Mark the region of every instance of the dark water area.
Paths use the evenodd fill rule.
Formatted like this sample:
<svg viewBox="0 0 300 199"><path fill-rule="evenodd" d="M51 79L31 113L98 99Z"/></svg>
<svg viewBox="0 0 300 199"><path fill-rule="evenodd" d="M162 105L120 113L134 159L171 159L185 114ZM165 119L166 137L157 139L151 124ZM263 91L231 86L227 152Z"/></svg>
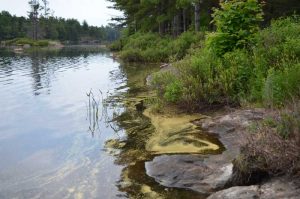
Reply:
<svg viewBox="0 0 300 199"><path fill-rule="evenodd" d="M203 198L202 196L188 190L164 188L146 175L144 163L154 157L145 151L145 139L141 139L137 132L143 132L144 137L149 136L153 130L149 119L140 112L133 109L128 108L128 104L135 103L132 99L137 92L147 94L144 84L145 77L152 72L158 70L158 66L130 65L121 64L110 56L110 52L81 50L72 48L58 51L42 52L35 51L28 53L17 55L7 52L0 52L0 198L126 198ZM95 100L99 103L97 113L99 117L93 119L94 112L90 110L90 99L86 94L92 91Z"/></svg>

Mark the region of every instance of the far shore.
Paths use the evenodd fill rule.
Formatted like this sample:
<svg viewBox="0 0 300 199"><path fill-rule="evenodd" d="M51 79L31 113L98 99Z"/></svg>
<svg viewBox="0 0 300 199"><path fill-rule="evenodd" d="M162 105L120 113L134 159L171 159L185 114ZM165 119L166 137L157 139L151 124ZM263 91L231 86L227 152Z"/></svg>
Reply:
<svg viewBox="0 0 300 199"><path fill-rule="evenodd" d="M107 49L107 45L103 44L71 44L66 45L59 42L52 43L50 42L48 46L32 46L28 44L20 45L1 45L0 48L15 52L16 53L20 53L20 54L26 51L27 50L35 49L48 50L59 50L65 48L85 48L89 49L92 48L92 49L96 48Z"/></svg>

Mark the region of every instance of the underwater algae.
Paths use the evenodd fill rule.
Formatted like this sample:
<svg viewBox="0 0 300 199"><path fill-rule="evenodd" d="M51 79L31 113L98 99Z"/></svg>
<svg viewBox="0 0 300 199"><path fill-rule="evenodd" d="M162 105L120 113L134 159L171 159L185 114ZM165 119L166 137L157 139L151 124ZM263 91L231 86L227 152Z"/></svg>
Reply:
<svg viewBox="0 0 300 199"><path fill-rule="evenodd" d="M155 129L150 138L146 144L146 150L151 152L155 154L168 154L191 153L204 153L207 151L217 151L221 148L215 141L214 139L210 139L206 136L202 136L203 134L199 128L191 122L204 117L203 115L197 114L193 114L189 115L185 114L159 114L151 112L151 108L144 111L144 115L149 118L150 118L151 122Z"/></svg>

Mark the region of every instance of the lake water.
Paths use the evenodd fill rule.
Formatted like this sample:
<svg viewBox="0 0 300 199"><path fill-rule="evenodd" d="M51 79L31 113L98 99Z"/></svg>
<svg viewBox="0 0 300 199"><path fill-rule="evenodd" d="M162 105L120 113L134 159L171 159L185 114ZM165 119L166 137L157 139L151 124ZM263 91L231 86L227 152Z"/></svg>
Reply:
<svg viewBox="0 0 300 199"><path fill-rule="evenodd" d="M46 52L32 52L27 54L17 55L1 51L0 59L0 198L90 198L142 198L143 188L150 188L167 198L202 198L193 192L177 189L167 189L161 186L145 174L144 161L137 158L144 149L143 143L133 134L129 139L131 144L121 150L108 148L109 142L115 140L123 141L129 138L126 131L133 126L121 120L113 120L118 115L125 115L127 120L139 120L137 125L143 129L148 128L149 120L137 112L126 108L126 104L131 103L137 92L146 92L143 84L146 76L150 73L157 70L158 66L124 65L113 59L108 52L91 52L84 50L65 49L60 51ZM91 109L92 99L86 95L92 90L94 100L98 103L98 118L94 118L96 109Z"/></svg>

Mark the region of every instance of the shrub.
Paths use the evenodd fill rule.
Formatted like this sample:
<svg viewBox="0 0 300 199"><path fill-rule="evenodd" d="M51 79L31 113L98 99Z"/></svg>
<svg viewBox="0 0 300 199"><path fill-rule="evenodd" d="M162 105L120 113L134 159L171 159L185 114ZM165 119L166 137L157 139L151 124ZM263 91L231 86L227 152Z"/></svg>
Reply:
<svg viewBox="0 0 300 199"><path fill-rule="evenodd" d="M122 39L120 39L115 41L109 45L109 49L112 51L121 51L123 47L122 41L123 43Z"/></svg>
<svg viewBox="0 0 300 199"><path fill-rule="evenodd" d="M222 66L219 76L221 84L224 88L224 91L232 103L233 102L238 102L241 98L246 98L248 93L250 89L249 85L250 79L253 75L253 70L254 66L252 62L251 55L250 57L248 51L244 50L235 50L224 54L222 61Z"/></svg>
<svg viewBox="0 0 300 199"><path fill-rule="evenodd" d="M129 36L123 43L121 54L121 59L122 58L126 61L156 62L166 62L171 59L178 60L182 58L186 55L192 44L199 42L203 34L191 32L186 32L182 34L176 39L172 39L166 36L162 38L159 34L151 33L142 33L138 32L133 35ZM115 43L110 47L113 49L120 49L119 43ZM136 59L132 58L133 54L137 55Z"/></svg>
<svg viewBox="0 0 300 199"><path fill-rule="evenodd" d="M181 99L183 90L183 86L181 82L178 80L176 80L172 82L166 86L166 90L164 96L165 99L169 102L174 102L172 103L179 102Z"/></svg>
<svg viewBox="0 0 300 199"><path fill-rule="evenodd" d="M130 36L127 40L126 44L124 45L124 49L136 49L145 50L148 48L153 48L157 46L158 46L159 42L161 42L161 38L162 39L159 34L153 33L142 33L138 32Z"/></svg>
<svg viewBox="0 0 300 199"><path fill-rule="evenodd" d="M21 39L17 39L15 42L16 45L23 45L28 44L32 46L35 44L34 40L27 38L19 38Z"/></svg>
<svg viewBox="0 0 300 199"><path fill-rule="evenodd" d="M214 17L213 21L217 27L216 33L208 35L207 46L214 50L216 54L220 56L227 52L231 51L236 48L241 48L248 47L252 43L254 39L254 35L259 29L259 23L263 20L262 7L258 2L258 0L233 0L229 1L225 1L220 3L220 9L215 9L213 16Z"/></svg>
<svg viewBox="0 0 300 199"><path fill-rule="evenodd" d="M49 41L47 40L39 40L33 43L35 44L32 45L42 47L47 47L49 45Z"/></svg>
<svg viewBox="0 0 300 199"><path fill-rule="evenodd" d="M288 68L283 71L275 71L271 69L264 86L263 93L263 99L266 105L271 106L275 106L280 107L284 106L285 103L291 99L296 96L299 97L300 91L300 67L296 66L295 68Z"/></svg>
<svg viewBox="0 0 300 199"><path fill-rule="evenodd" d="M300 27L299 18L295 17L273 21L270 27L259 32L256 37L258 42L253 51L253 62L255 66L253 76L250 87L251 87L251 95L254 100L263 100L266 105L271 106L282 106L293 97L299 97L300 87L299 79L300 71L299 59L300 51Z"/></svg>
<svg viewBox="0 0 300 199"><path fill-rule="evenodd" d="M241 100L246 101L262 102L268 106L282 106L293 98L300 98L300 77L299 50L300 28L298 19L287 18L274 21L270 27L259 32L255 36L257 43L252 50L248 49L236 49L225 53L220 57L212 50L206 46L189 51L189 55L180 61L174 64L179 70L179 75L174 77L180 84L180 97L175 97L174 101L179 100L188 110L195 110L203 105L220 104L239 104ZM173 91L176 85L173 81L164 81L165 87L161 92L165 92L167 87ZM286 33L286 26L290 27L293 33ZM169 90L167 95L164 93L160 96L173 96Z"/></svg>
<svg viewBox="0 0 300 199"><path fill-rule="evenodd" d="M138 62L143 61L143 58L141 54L141 50L139 49L125 49L127 50L123 50L120 55L120 58L124 60L124 61L131 62Z"/></svg>
<svg viewBox="0 0 300 199"><path fill-rule="evenodd" d="M164 71L162 72L158 72L153 74L153 80L151 82L152 86L159 92L157 93L159 97L163 97L166 91L167 86L173 82L176 81L177 77L170 71Z"/></svg>
<svg viewBox="0 0 300 199"><path fill-rule="evenodd" d="M183 58L187 53L188 50L190 49L191 45L199 42L204 39L204 34L199 32L193 32L189 31L184 33L183 33L177 38L170 43L171 53L174 57L175 55L175 60L179 60Z"/></svg>
<svg viewBox="0 0 300 199"><path fill-rule="evenodd" d="M121 57L124 61L131 62L153 62L168 61L169 51L167 47L169 42L169 38L161 38L158 34L152 33L137 33L133 35L132 35L126 39L126 41L122 49L120 58Z"/></svg>
<svg viewBox="0 0 300 199"><path fill-rule="evenodd" d="M253 55L254 60L257 70L261 71L265 75L267 74L269 69L273 68L276 70L280 70L295 64L295 63L299 62L300 46L299 42L300 38L300 25L298 17L288 17L288 18L272 21L271 26L261 31L256 34L256 40L257 42L253 51L254 57Z"/></svg>

